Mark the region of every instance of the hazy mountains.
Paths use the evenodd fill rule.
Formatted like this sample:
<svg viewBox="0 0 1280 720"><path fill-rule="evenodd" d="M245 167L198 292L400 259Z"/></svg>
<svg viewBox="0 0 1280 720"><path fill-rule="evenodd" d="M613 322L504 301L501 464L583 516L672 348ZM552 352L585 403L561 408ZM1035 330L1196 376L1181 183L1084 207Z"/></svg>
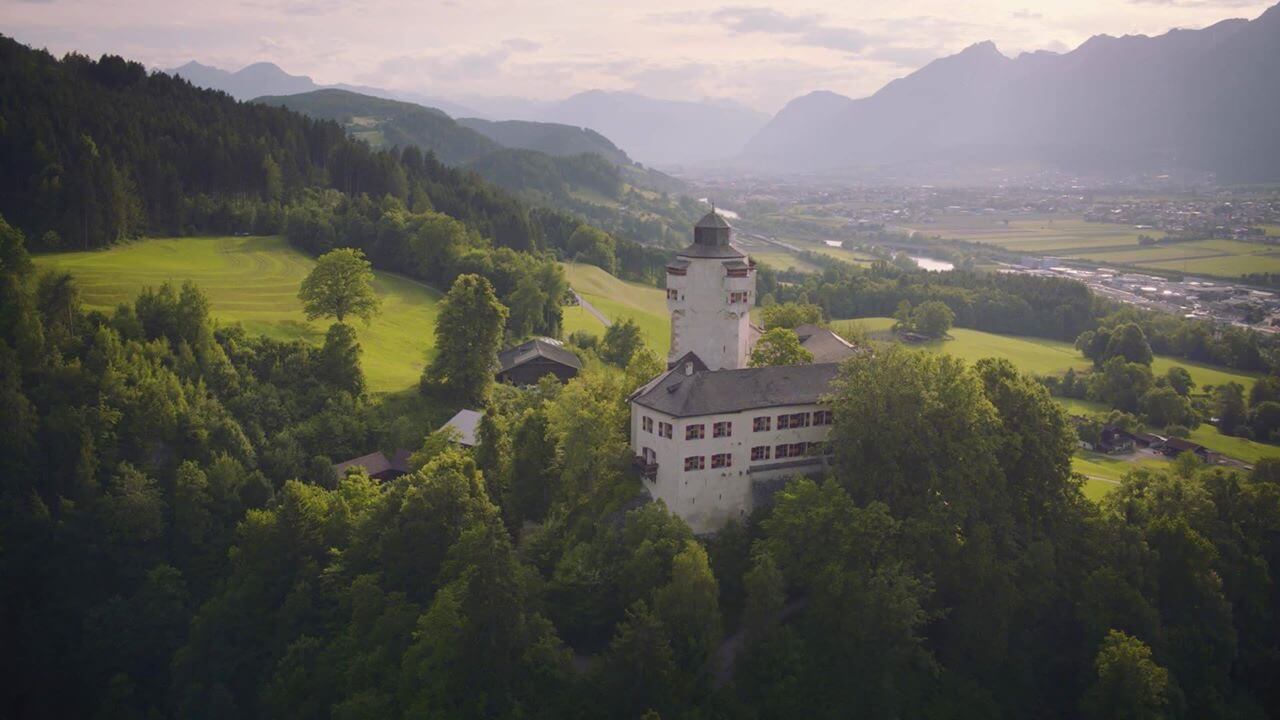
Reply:
<svg viewBox="0 0 1280 720"><path fill-rule="evenodd" d="M453 119L440 110L412 103L385 99L338 89L323 89L299 94L258 97L254 101L275 106L283 106L310 116L340 122L354 136L367 141L375 147L414 146L434 152L444 163L454 165L465 164L504 148L528 150L561 157L592 153L618 165L631 166L630 158L607 138L592 130L563 124L523 121L492 121L475 118Z"/></svg>
<svg viewBox="0 0 1280 720"><path fill-rule="evenodd" d="M632 93L594 90L577 94L560 101L533 108L526 119L565 123L593 128L611 139L639 161L660 166L685 166L717 162L733 157L753 135L768 123L768 116L735 103L724 101L676 101L660 100Z"/></svg>
<svg viewBox="0 0 1280 720"><path fill-rule="evenodd" d="M740 160L751 167L783 171L825 170L884 164L945 161L963 165L1021 162L1050 163L1076 169L1119 171L1180 167L1211 170L1230 180L1280 180L1280 5L1252 21L1227 20L1201 30L1175 30L1160 36L1096 36L1065 55L1041 52L1006 58L989 42L977 44L889 84L870 97L856 100L823 91L793 100L746 145Z"/></svg>
<svg viewBox="0 0 1280 720"><path fill-rule="evenodd" d="M554 123L592 129L600 139L609 138L632 159L651 165L682 166L721 161L734 157L748 140L768 122L769 116L729 101L668 101L625 92L587 91L556 101L540 101L517 98L471 98L462 103L416 93L342 84L329 86L317 85L310 77L291 75L272 63L256 63L234 72L191 62L167 72L181 76L199 86L222 90L241 100L270 96L286 96L326 89L344 90L385 99L405 101L441 110L453 118ZM523 138L538 128L509 124L484 130L479 127L479 120L467 121L474 129L508 138L498 142L515 147L511 138Z"/></svg>
<svg viewBox="0 0 1280 720"><path fill-rule="evenodd" d="M332 85L319 85L307 76L291 75L273 63L265 62L254 63L238 71L231 72L192 61L167 71L170 75L178 75L198 86L223 91L242 101L264 96L290 95L324 89L339 89L382 98L407 101L439 109L453 116L471 115L476 113L465 106L447 100L409 92L393 91L372 87L342 84Z"/></svg>

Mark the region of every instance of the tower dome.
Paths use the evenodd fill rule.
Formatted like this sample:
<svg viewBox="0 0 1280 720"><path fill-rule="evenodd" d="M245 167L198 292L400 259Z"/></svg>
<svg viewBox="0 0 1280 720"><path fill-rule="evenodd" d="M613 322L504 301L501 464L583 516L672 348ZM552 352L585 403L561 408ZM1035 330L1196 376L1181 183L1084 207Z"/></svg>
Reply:
<svg viewBox="0 0 1280 720"><path fill-rule="evenodd" d="M694 242L677 254L684 257L721 258L742 258L745 254L730 244L734 233L732 227L725 218L713 209L700 219L694 227Z"/></svg>

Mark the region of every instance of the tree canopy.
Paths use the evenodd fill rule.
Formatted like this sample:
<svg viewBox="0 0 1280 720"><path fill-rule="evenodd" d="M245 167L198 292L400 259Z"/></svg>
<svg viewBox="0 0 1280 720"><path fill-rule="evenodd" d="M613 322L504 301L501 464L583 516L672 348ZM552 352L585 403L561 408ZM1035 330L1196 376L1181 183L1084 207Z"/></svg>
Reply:
<svg viewBox="0 0 1280 720"><path fill-rule="evenodd" d="M813 361L813 354L802 346L796 332L786 327L776 327L767 331L761 336L752 350L749 360L750 367L805 364Z"/></svg>
<svg viewBox="0 0 1280 720"><path fill-rule="evenodd" d="M380 302L372 288L373 273L370 264L360 250L351 248L336 248L319 257L316 265L303 281L299 291L299 298L303 303L307 319L312 320L322 317L333 317L341 324L347 316L359 317L369 322L379 310Z"/></svg>

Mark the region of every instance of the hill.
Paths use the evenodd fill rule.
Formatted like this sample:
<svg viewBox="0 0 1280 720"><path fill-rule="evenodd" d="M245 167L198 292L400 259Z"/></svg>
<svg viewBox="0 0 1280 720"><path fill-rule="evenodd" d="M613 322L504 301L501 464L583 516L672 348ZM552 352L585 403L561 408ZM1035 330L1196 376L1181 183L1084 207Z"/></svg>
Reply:
<svg viewBox="0 0 1280 720"><path fill-rule="evenodd" d="M412 103L386 99L338 89L324 89L296 94L256 97L253 102L273 106L284 107L311 117L338 122L354 137L364 140L376 148L417 146L423 150L433 152L444 163L454 165L464 164L500 149L502 145L474 130L460 125L442 111Z"/></svg>
<svg viewBox="0 0 1280 720"><path fill-rule="evenodd" d="M612 321L632 319L639 325L647 347L655 351L664 361L670 346L669 320L664 291L654 287L621 280L594 266L578 263L561 263L571 288ZM566 334L577 329L602 336L605 328L597 319L586 313L573 312L573 325L566 324Z"/></svg>
<svg viewBox="0 0 1280 720"><path fill-rule="evenodd" d="M223 91L241 101L264 96L287 95L310 92L322 89L334 89L350 91L386 99L401 100L439 108L453 115L466 115L475 114L473 110L445 99L409 92L389 90L373 87L344 84L324 85L315 83L311 77L289 74L277 65L267 62L258 62L233 72L191 61L181 66L167 70L169 74L179 76L200 87Z"/></svg>
<svg viewBox="0 0 1280 720"><path fill-rule="evenodd" d="M347 197L388 195L448 214L502 246L524 249L538 247L544 235L530 221L529 208L470 173L455 170L428 156L379 152L348 138L338 124L259 104L239 103L223 93L207 90L116 56L104 56L97 62L76 54L60 59L0 36L0 156L5 157L5 172L0 174L0 214L22 230L37 248L89 249L140 235L248 232L273 235L282 232L291 207L312 196L336 191Z"/></svg>
<svg viewBox="0 0 1280 720"><path fill-rule="evenodd" d="M570 156L582 154L596 154L615 164L627 166L632 164L630 158L610 140L596 131L586 128L554 123L515 120L493 121L477 118L459 118L455 121L460 125L475 131L504 147L535 151L554 156Z"/></svg>
<svg viewBox="0 0 1280 720"><path fill-rule="evenodd" d="M1251 21L1227 20L1201 30L1174 30L1157 37L1099 35L1064 54L1040 52L1006 58L989 42L976 44L953 56L935 60L911 75L895 80L868 98L852 99L831 93L816 93L792 101L745 146L741 158L746 164L778 171L853 168L875 164L949 163L956 167L1009 163L1051 164L1070 169L1122 172L1174 168L1210 171L1232 181L1280 180L1280 138L1260 119L1280 115L1280 76L1268 69L1280 65L1280 5Z"/></svg>
<svg viewBox="0 0 1280 720"><path fill-rule="evenodd" d="M669 196L683 189L683 183L654 170L630 162L625 154L604 137L592 131L553 123L515 122L492 123L476 120L455 121L435 108L332 89L294 95L257 98L256 103L287 108L309 116L341 124L352 137L366 141L374 148L415 147L434 152L443 163L467 168L531 204L562 210L627 240L650 244L670 244L682 239L704 209L690 198ZM497 138L521 144L506 148ZM558 154L595 148L604 151ZM483 129L490 137L466 125Z"/></svg>
<svg viewBox="0 0 1280 720"><path fill-rule="evenodd" d="M211 315L223 323L241 323L250 334L262 334L282 340L303 339L319 346L323 341L327 321L307 321L297 298L298 287L316 262L278 237L203 237L197 238L141 240L102 251L36 255L36 267L68 271L76 277L86 308L107 311L133 300L143 288L169 282L177 286L190 279L209 297ZM433 343L439 293L425 285L391 273L375 271L374 290L382 302L382 313L369 324L354 323L363 352L361 364L372 392L393 392L416 386Z"/></svg>

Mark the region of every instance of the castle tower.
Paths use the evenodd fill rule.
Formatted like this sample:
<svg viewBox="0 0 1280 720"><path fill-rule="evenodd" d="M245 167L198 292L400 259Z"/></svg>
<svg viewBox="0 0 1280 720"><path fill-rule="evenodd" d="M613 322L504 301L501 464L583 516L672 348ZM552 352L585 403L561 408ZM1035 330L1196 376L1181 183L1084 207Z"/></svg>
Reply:
<svg viewBox="0 0 1280 720"><path fill-rule="evenodd" d="M678 253L675 259L667 265L667 303L671 316L671 348L668 360L673 363L689 352L694 352L710 370L745 368L747 364L753 338L749 314L755 300L755 267L747 256L731 244L732 229L728 222L713 209L695 225L693 243Z"/></svg>

